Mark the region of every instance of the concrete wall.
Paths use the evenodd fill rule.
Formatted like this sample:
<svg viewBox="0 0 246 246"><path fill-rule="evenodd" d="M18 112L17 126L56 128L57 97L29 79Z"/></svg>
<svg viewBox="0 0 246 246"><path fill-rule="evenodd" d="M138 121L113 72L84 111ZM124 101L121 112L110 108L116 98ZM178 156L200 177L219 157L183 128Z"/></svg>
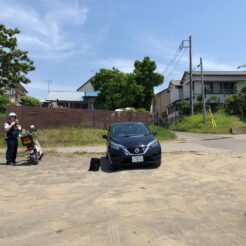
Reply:
<svg viewBox="0 0 246 246"><path fill-rule="evenodd" d="M190 89L189 82L188 84L187 82L183 84L183 99L191 98L190 97Z"/></svg>
<svg viewBox="0 0 246 246"><path fill-rule="evenodd" d="M170 88L170 103L172 103L178 100L181 100L182 98L182 88L181 88L177 86L172 85Z"/></svg>
<svg viewBox="0 0 246 246"><path fill-rule="evenodd" d="M168 90L164 90L155 96L153 100L153 120L155 121L162 118L162 114L167 110L167 106L170 104L170 94Z"/></svg>

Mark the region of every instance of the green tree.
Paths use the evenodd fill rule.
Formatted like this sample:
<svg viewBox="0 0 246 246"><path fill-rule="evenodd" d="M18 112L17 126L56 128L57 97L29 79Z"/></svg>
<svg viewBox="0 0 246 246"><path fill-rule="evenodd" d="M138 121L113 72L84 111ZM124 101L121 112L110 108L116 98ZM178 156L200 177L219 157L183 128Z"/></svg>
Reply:
<svg viewBox="0 0 246 246"><path fill-rule="evenodd" d="M9 97L2 95L0 95L0 113L5 113L8 105L10 104L10 100Z"/></svg>
<svg viewBox="0 0 246 246"><path fill-rule="evenodd" d="M7 29L4 25L0 24L0 93L3 93L7 90L11 88L16 88L17 84L21 82L25 84L29 83L31 81L26 76L28 72L34 70L35 68L32 61L29 59L27 51L23 51L18 48L17 40L16 35L21 32L17 28L13 29Z"/></svg>
<svg viewBox="0 0 246 246"><path fill-rule="evenodd" d="M143 108L149 110L154 93L154 86L158 86L162 83L164 78L162 75L155 72L156 68L156 64L153 60L152 62L149 57L145 57L142 61L136 61L134 65L135 67L133 73L124 73L115 68L109 69L102 69L93 77L91 81L94 89L99 91L99 95L96 101L96 106L100 105L102 108L109 109L122 108L126 107Z"/></svg>
<svg viewBox="0 0 246 246"><path fill-rule="evenodd" d="M190 114L190 106L189 101L185 100L183 100L180 102L179 109L180 116L186 116Z"/></svg>
<svg viewBox="0 0 246 246"><path fill-rule="evenodd" d="M135 95L143 93L143 89L142 86L137 85L132 74L124 73L115 68L111 69L102 69L93 77L91 82L95 90L99 91L99 94L96 100L96 105L106 109L113 110L117 108L129 107L134 106L135 102Z"/></svg>
<svg viewBox="0 0 246 246"><path fill-rule="evenodd" d="M154 87L159 85L163 82L164 78L164 76L156 72L155 72L157 67L155 62L151 61L149 57L144 57L143 61L139 61L137 60L134 65L135 68L133 72L134 78L136 82L136 84L141 86L144 88L143 93L139 94L136 95L136 102L135 107L138 108L144 108L149 110L151 105L152 100L154 96Z"/></svg>
<svg viewBox="0 0 246 246"><path fill-rule="evenodd" d="M22 96L21 99L21 103L22 105L31 106L41 106L42 104L39 99L29 96Z"/></svg>
<svg viewBox="0 0 246 246"><path fill-rule="evenodd" d="M240 92L239 94L232 95L228 96L225 102L224 109L225 107L225 112L232 115L238 115L242 117L246 117L246 87L244 87Z"/></svg>

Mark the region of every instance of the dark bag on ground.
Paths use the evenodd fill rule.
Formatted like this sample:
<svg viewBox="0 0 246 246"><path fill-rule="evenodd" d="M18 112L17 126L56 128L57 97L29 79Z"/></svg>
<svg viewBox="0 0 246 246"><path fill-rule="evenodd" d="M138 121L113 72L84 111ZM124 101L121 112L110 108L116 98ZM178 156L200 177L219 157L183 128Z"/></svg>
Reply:
<svg viewBox="0 0 246 246"><path fill-rule="evenodd" d="M91 158L89 170L87 171L98 171L100 167L100 159L98 158Z"/></svg>

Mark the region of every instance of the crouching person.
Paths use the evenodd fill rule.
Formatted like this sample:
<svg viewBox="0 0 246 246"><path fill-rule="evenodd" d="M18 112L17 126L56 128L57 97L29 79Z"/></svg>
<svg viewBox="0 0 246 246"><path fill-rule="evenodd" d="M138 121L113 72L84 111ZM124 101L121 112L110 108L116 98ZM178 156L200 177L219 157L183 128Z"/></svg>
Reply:
<svg viewBox="0 0 246 246"><path fill-rule="evenodd" d="M14 112L10 113L8 117L8 121L4 124L4 129L6 133L6 141L7 145L6 158L6 165L14 165L16 164L16 160L18 144L18 137L20 130L21 132L21 127L18 122L17 116Z"/></svg>

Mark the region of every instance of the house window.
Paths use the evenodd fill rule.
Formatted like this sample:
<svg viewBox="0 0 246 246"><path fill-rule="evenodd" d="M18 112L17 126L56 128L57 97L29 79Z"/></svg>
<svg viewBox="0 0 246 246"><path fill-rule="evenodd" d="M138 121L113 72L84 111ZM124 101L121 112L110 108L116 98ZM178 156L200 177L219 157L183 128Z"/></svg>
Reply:
<svg viewBox="0 0 246 246"><path fill-rule="evenodd" d="M212 94L213 92L213 82L206 82L205 85L207 92L207 94Z"/></svg>
<svg viewBox="0 0 246 246"><path fill-rule="evenodd" d="M224 94L234 94L236 90L236 83L234 82L221 82L220 86L221 88L221 92Z"/></svg>

